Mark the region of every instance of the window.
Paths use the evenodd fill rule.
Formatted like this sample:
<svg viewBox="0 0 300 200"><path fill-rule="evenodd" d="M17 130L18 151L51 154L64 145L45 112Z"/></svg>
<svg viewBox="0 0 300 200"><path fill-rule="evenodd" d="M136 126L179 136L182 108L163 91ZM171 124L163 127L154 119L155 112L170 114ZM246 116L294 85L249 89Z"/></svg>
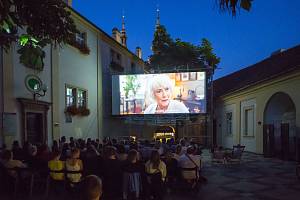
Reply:
<svg viewBox="0 0 300 200"><path fill-rule="evenodd" d="M249 107L251 108L245 108L244 113L244 136L254 136L254 111L253 107Z"/></svg>
<svg viewBox="0 0 300 200"><path fill-rule="evenodd" d="M74 106L77 107L83 107L87 108L87 90L85 90L81 88L76 87L68 85L66 85L66 91L65 95L66 101L66 107Z"/></svg>
<svg viewBox="0 0 300 200"><path fill-rule="evenodd" d="M81 33L76 33L75 39L76 43L77 43L81 46L86 46L86 33L84 32L79 32Z"/></svg>
<svg viewBox="0 0 300 200"><path fill-rule="evenodd" d="M73 106L75 105L76 107L76 88L70 87L71 86L66 86L66 107Z"/></svg>
<svg viewBox="0 0 300 200"><path fill-rule="evenodd" d="M86 95L86 91L81 89L78 89L77 92L77 103L78 107L86 107L86 99L87 101Z"/></svg>
<svg viewBox="0 0 300 200"><path fill-rule="evenodd" d="M131 72L135 72L136 68L135 62L134 64L132 61L131 66Z"/></svg>
<svg viewBox="0 0 300 200"><path fill-rule="evenodd" d="M232 112L228 112L227 114L226 112L226 134L228 135L232 135Z"/></svg>
<svg viewBox="0 0 300 200"><path fill-rule="evenodd" d="M122 57L120 53L117 52L112 49L110 51L110 56L111 62L115 62L116 63L121 64Z"/></svg>

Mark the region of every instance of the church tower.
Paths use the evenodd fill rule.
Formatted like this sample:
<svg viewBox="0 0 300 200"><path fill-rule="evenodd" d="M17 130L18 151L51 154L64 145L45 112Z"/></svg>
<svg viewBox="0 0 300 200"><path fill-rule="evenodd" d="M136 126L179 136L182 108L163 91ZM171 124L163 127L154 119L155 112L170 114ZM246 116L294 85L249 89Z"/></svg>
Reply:
<svg viewBox="0 0 300 200"><path fill-rule="evenodd" d="M125 17L123 14L122 19L122 23L121 38L121 44L126 47L127 47L127 38L125 26Z"/></svg>
<svg viewBox="0 0 300 200"><path fill-rule="evenodd" d="M155 30L157 30L157 29L160 25L160 11L158 5L157 7L157 11L156 9L157 13L156 22L155 26Z"/></svg>

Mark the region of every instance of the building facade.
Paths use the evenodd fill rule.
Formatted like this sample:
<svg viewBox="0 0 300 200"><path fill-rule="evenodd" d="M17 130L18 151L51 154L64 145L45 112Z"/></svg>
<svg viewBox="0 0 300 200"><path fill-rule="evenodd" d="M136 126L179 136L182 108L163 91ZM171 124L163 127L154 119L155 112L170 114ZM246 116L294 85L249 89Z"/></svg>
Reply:
<svg viewBox="0 0 300 200"><path fill-rule="evenodd" d="M299 159L300 129L300 46L295 47L284 51L281 51L258 63L229 75L221 78L214 81L215 103L215 128L217 144L229 148L237 144L241 144L246 146L246 151L254 152L268 156L278 156L285 159Z"/></svg>
<svg viewBox="0 0 300 200"><path fill-rule="evenodd" d="M51 144L52 140L57 140L62 136L80 138L100 138L104 136L106 131L109 127L104 126L105 120L111 118L111 112L108 112L111 106L111 75L130 72L143 73L145 69L145 65L143 60L127 49L127 47L121 44L70 7L73 19L80 33L76 34L75 43L63 45L61 48L48 45L44 50L46 53L43 70L39 70L26 67L19 62L19 55L16 51L21 47L17 44L13 44L11 48L8 52L0 50L1 83L0 88L1 96L0 100L1 122L0 145L4 143L9 146L15 139L21 142L29 141L33 143L46 143ZM36 88L40 88L39 92L34 92Z"/></svg>

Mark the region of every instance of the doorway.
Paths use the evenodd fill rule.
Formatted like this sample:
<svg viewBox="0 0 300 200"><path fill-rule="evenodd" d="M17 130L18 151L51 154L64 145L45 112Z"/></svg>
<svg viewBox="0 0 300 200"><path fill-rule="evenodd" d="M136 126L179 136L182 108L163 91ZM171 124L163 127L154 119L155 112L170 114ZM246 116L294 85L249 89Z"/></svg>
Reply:
<svg viewBox="0 0 300 200"><path fill-rule="evenodd" d="M273 147L264 146L264 149L274 151L269 153L269 155L273 155L285 159L289 159L296 160L296 109L294 103L288 94L282 92L278 92L273 95L269 100L266 106L264 113L264 130L268 131L270 138L264 137L264 145L270 145ZM265 140L270 140L270 142L266 142ZM266 135L267 131L263 134Z"/></svg>
<svg viewBox="0 0 300 200"><path fill-rule="evenodd" d="M26 125L27 141L33 144L43 143L43 114L41 113L27 112L26 115Z"/></svg>

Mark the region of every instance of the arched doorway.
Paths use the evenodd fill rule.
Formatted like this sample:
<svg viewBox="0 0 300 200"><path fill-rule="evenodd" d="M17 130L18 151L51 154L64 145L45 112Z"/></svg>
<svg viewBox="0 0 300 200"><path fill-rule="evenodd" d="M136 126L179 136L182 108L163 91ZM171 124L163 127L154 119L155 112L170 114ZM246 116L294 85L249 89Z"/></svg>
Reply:
<svg viewBox="0 0 300 200"><path fill-rule="evenodd" d="M286 159L296 159L296 109L294 103L288 94L282 92L278 92L273 95L269 100L265 108L264 115L264 150L268 148L272 156L280 157Z"/></svg>

